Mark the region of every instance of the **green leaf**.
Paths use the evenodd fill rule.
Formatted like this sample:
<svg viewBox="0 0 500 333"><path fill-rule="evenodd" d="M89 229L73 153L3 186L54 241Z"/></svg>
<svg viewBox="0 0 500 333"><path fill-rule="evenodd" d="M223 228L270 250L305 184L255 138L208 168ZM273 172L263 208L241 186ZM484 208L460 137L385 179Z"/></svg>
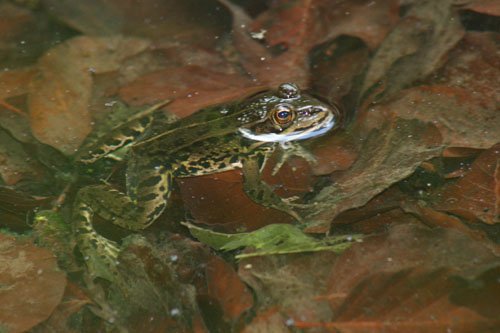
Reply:
<svg viewBox="0 0 500 333"><path fill-rule="evenodd" d="M336 253L340 253L344 251L356 241L360 242L365 235L359 234L350 235L330 236L320 239L307 235L298 228L294 226L286 224L271 224L255 231L246 233L230 234L219 233L199 227L187 222L181 223L189 228L191 234L201 242L215 249L223 251L229 251L244 247L253 247L255 251L236 255L236 259L258 256L277 254L323 251L332 251Z"/></svg>

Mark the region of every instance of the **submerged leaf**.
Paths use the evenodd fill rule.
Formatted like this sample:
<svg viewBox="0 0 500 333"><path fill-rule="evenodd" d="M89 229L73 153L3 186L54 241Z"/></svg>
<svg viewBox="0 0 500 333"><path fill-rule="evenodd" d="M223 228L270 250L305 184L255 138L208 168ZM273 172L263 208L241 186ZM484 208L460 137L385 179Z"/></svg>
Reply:
<svg viewBox="0 0 500 333"><path fill-rule="evenodd" d="M219 302L224 313L225 320L233 324L245 311L247 311L253 307L254 301L252 294L248 287L243 283L237 273L230 264L218 257L212 255L206 265L206 277L208 294Z"/></svg>
<svg viewBox="0 0 500 333"><path fill-rule="evenodd" d="M455 283L454 279L466 280L469 288L472 286L468 279L479 280L484 279L488 273L489 287L494 284L492 267L498 266L498 257L482 242L476 241L456 230L437 228L430 229L411 225L400 225L389 229L388 233L372 237L343 253L333 265L328 282L327 296L334 314L332 322L326 325L332 329L353 329L367 327L388 331L427 331L436 329L441 331L450 326L458 331L482 331L486 327L498 327L499 323L498 316L489 318L475 311L480 308L489 314L498 313L498 310L486 308L499 302L493 299L479 299L471 295L471 289L465 290ZM475 287L484 293L480 282ZM489 289L493 292L498 289Z"/></svg>
<svg viewBox="0 0 500 333"><path fill-rule="evenodd" d="M255 21L241 9L228 1L220 1L230 9L234 17L233 22L232 38L241 56L241 61L247 72L259 81L272 86L284 82L292 80L302 86L307 86L309 79L309 72L307 58L312 48L323 43L333 40L341 35L355 36L364 40L371 48L375 48L383 39L397 19L399 5L398 1L388 0L374 2L366 0L350 1L328 0L294 1L273 1L269 9L257 17ZM266 45L262 45L257 39L264 41Z"/></svg>
<svg viewBox="0 0 500 333"><path fill-rule="evenodd" d="M469 172L458 181L449 187L445 189L441 196L441 201L437 204L435 208L441 211L445 211L469 220L470 221L479 221L489 224L496 224L500 223L500 142L483 153L474 161Z"/></svg>
<svg viewBox="0 0 500 333"><path fill-rule="evenodd" d="M20 143L15 140L3 130L0 130L0 176L4 183L8 185L12 185L15 184L21 180L27 178L42 179L45 173L43 166L35 159L28 154L21 143Z"/></svg>
<svg viewBox="0 0 500 333"><path fill-rule="evenodd" d="M499 35L494 33L480 32L468 32L463 39L450 53L450 59L437 73L429 78L426 83L403 91L386 103L375 105L368 110L367 114L366 123L378 124L383 119L393 114L406 119L418 119L431 122L437 126L443 136L443 141L453 147L461 147L487 149L499 141L500 115L498 108L500 101L499 87L500 83L500 48Z"/></svg>
<svg viewBox="0 0 500 333"><path fill-rule="evenodd" d="M62 299L66 284L66 274L58 269L56 258L48 250L37 247L26 241L22 241L0 234L0 324L0 330L10 332L24 332L47 319Z"/></svg>
<svg viewBox="0 0 500 333"><path fill-rule="evenodd" d="M464 33L458 16L451 7L452 0L435 1L431 0L414 2L412 7L398 23L381 45L376 52L366 76L363 89L363 95L375 84L381 80L385 81L386 87L389 92L397 91L406 86L438 69L445 59L448 52L462 37Z"/></svg>
<svg viewBox="0 0 500 333"><path fill-rule="evenodd" d="M249 257L278 254L324 251L332 251L339 254L353 244L351 242L363 239L363 235L346 235L329 237L319 240L304 233L298 228L294 226L286 224L272 224L255 231L247 233L231 234L226 234L215 232L201 228L184 221L183 225L187 226L193 236L205 244L218 250L229 251L248 246L255 248L254 252L239 254L234 257L240 259Z"/></svg>
<svg viewBox="0 0 500 333"><path fill-rule="evenodd" d="M351 168L346 172L332 185L324 188L310 201L314 203L314 210L310 212L308 218L310 219L308 231L313 232L327 232L334 217L342 211L364 205L375 196L396 182L407 177L424 161L439 155L442 149L441 144L441 137L437 129L431 124L415 120L396 119L386 124L381 130L373 130L366 139L358 158Z"/></svg>
<svg viewBox="0 0 500 333"><path fill-rule="evenodd" d="M33 134L38 140L51 146L69 155L73 153L83 140L91 131L91 118L88 110L93 84L92 73L101 73L117 70L124 59L143 50L150 44L146 41L135 38L126 38L118 36L107 38L92 38L83 36L74 38L56 46L39 59L37 75L31 83L29 91L29 107L31 127Z"/></svg>

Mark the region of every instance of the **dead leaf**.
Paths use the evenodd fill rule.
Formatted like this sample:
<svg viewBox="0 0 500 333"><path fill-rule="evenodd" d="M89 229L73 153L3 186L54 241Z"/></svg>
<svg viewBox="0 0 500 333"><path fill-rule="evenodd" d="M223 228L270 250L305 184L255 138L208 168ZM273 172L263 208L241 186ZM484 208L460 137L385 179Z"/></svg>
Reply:
<svg viewBox="0 0 500 333"><path fill-rule="evenodd" d="M198 222L218 226L229 232L235 231L242 228L249 231L257 229L270 223L287 223L292 222L293 218L282 212L267 208L252 201L244 192L243 187L241 171L238 170L211 175L180 179L176 181L179 184L185 205Z"/></svg>
<svg viewBox="0 0 500 333"><path fill-rule="evenodd" d="M293 322L304 321L327 321L333 316L326 300L321 297L326 291L326 280L332 265L335 261L336 255L328 252L319 252L308 255L280 255L245 259L240 262L238 272L241 277L253 290L257 300L256 304L257 322L270 321L270 325L274 326L274 306L278 307L280 317L284 319L288 326L293 326Z"/></svg>
<svg viewBox="0 0 500 333"><path fill-rule="evenodd" d="M415 2L412 6L376 51L365 78L362 91L362 96L378 82L384 81L386 93L390 94L398 91L402 88L411 84L416 80L424 78L441 66L446 59L446 55L449 51L462 37L464 32L457 14L451 6L453 0L438 1L426 0Z"/></svg>
<svg viewBox="0 0 500 333"><path fill-rule="evenodd" d="M208 293L221 304L224 316L224 319L232 325L242 314L251 309L254 304L252 295L247 286L243 283L238 275L230 265L221 259L212 255L206 266L206 279L208 287Z"/></svg>
<svg viewBox="0 0 500 333"><path fill-rule="evenodd" d="M340 330L359 331L382 332L396 332L401 331L422 332L451 330L462 331L486 331L495 327L500 328L500 321L496 318L487 318L466 307L457 306L451 303L448 297L455 284L448 278L454 270L444 269L428 270L424 268L418 267L397 272L378 272L371 274L362 280L351 292L341 307L337 309L334 321L327 323L317 323L333 332ZM303 327L307 327L305 323L296 323Z"/></svg>
<svg viewBox="0 0 500 333"><path fill-rule="evenodd" d="M55 256L47 250L37 247L26 241L18 241L14 238L0 234L0 282L3 287L0 293L0 321L3 327L10 332L24 332L47 319L62 300L66 284L66 274L58 269Z"/></svg>
<svg viewBox="0 0 500 333"><path fill-rule="evenodd" d="M63 22L87 35L94 36L107 36L121 34L151 39L157 44L190 43L206 47L213 47L222 33L228 28L228 14L221 10L220 4L213 0L200 1L190 0L181 2L175 1L159 1L144 0L139 3L132 0L92 0L76 3L71 0L42 0L49 12Z"/></svg>
<svg viewBox="0 0 500 333"><path fill-rule="evenodd" d="M396 182L409 176L417 167L422 162L436 156L441 153L441 136L433 125L414 120L410 121L399 119L388 122L381 130L373 130L364 141L364 145L359 153L359 157L349 170L342 175L334 184L323 188L310 202L315 202L314 210L308 213L308 232L327 232L334 217L343 211L364 205L375 196Z"/></svg>
<svg viewBox="0 0 500 333"><path fill-rule="evenodd" d="M496 265L490 269L485 270L484 272L472 279L465 279L458 276L454 277L457 281L450 295L450 301L457 305L469 307L483 316L495 319L500 318L500 306L499 301L500 289L500 285L498 280L500 276L500 266Z"/></svg>
<svg viewBox="0 0 500 333"><path fill-rule="evenodd" d="M48 319L34 329L34 333L55 332L77 333L79 331L75 328L71 328L69 322L70 317L77 312L84 306L87 304L92 304L92 302L84 292L76 285L69 281L68 280L63 299Z"/></svg>
<svg viewBox="0 0 500 333"><path fill-rule="evenodd" d="M5 3L0 4L0 41L5 42L10 40L14 40L24 33L24 27L30 23L33 23L34 17L28 9L22 8L11 3Z"/></svg>
<svg viewBox="0 0 500 333"><path fill-rule="evenodd" d="M457 231L435 228L431 230L409 225L401 225L392 228L389 234L372 237L344 252L334 264L328 281L330 301L335 316L328 328L360 328L364 327L383 328L384 324L391 323L396 329L405 327L410 330L421 326L428 329L453 325L457 330L462 331L470 327L479 328L499 325L498 318L488 318L475 313L471 307L477 307L477 301L471 305L464 298L461 307L451 303L449 297L456 286L451 277L457 276L468 279L474 278L488 270L492 264L498 263L498 257L482 244Z"/></svg>
<svg viewBox="0 0 500 333"><path fill-rule="evenodd" d="M32 67L27 67L19 69L4 71L0 71L0 100L4 100L8 98L26 94L28 93L28 86L33 77L36 72L36 69Z"/></svg>
<svg viewBox="0 0 500 333"><path fill-rule="evenodd" d="M470 222L478 221L489 224L496 224L500 222L500 143L482 153L471 166L471 170L463 177L443 191L440 202L435 207L435 209L448 212L466 219Z"/></svg>
<svg viewBox="0 0 500 333"><path fill-rule="evenodd" d="M116 37L102 38L76 37L51 49L47 54L38 60L38 72L31 84L29 90L29 107L31 127L34 135L38 140L60 150L66 154L71 155L91 130L91 119L88 109L92 88L92 72L100 73L117 70L122 60L145 49L148 45L147 41L131 38Z"/></svg>
<svg viewBox="0 0 500 333"><path fill-rule="evenodd" d="M264 84L274 86L283 82L292 81L306 88L309 81L308 74L307 54L315 46L334 39L343 34L362 38L370 47L375 47L383 39L397 19L398 2L390 0L377 2L365 1L347 2L335 0L326 1L301 1L291 4L285 1L274 2L270 9L262 14L254 21L240 8L226 1L222 1L231 11L233 15L233 40L241 55L241 61L246 70L254 77ZM250 37L251 33L255 34L262 33L267 46L262 45ZM278 55L274 55L268 47L279 48ZM379 15L383 15L383 20L379 19Z"/></svg>
<svg viewBox="0 0 500 333"><path fill-rule="evenodd" d="M323 46L318 47L313 50L309 56L311 66L310 66L312 90L321 96L325 96L327 100L337 102L344 110L344 119L349 123L352 119L356 105L360 88L360 79L364 74L370 62L371 56L369 48L358 39L343 36L337 39L332 43L327 43Z"/></svg>
<svg viewBox="0 0 500 333"><path fill-rule="evenodd" d="M23 146L4 131L0 129L0 174L2 179L5 184L10 185L16 184L18 182L22 179L40 179L44 177L45 173L45 168L40 163L24 150Z"/></svg>
<svg viewBox="0 0 500 333"><path fill-rule="evenodd" d="M162 100L171 98L175 100L168 105L167 109L181 118L185 117L207 106L241 99L262 90L264 86L256 86L246 77L239 74L214 71L211 69L193 65L187 65L179 66L175 64L169 68L149 73L142 76L128 84L120 88L119 93L126 102L133 105L151 104Z"/></svg>
<svg viewBox="0 0 500 333"><path fill-rule="evenodd" d="M463 10L470 10L478 13L495 16L500 16L500 3L497 1L481 0L477 0L479 1L474 1L460 8Z"/></svg>
<svg viewBox="0 0 500 333"><path fill-rule="evenodd" d="M167 327L171 330L177 329L181 332L192 326L195 317L199 315L194 300L194 287L180 282L168 261L164 261L149 243L143 238L137 235L132 235L125 241L125 246L121 251L119 257L119 267L121 275L125 278L129 296L125 299L121 293L115 297L113 307L122 322L128 322L128 326L133 327L135 331L143 328L152 316L160 327Z"/></svg>
<svg viewBox="0 0 500 333"><path fill-rule="evenodd" d="M270 9L258 16L251 28L254 33L265 29L265 40L269 46L284 44L287 49L304 48L310 50L312 46L318 45L342 35L346 35L360 38L372 49L376 48L383 40L389 31L398 20L399 5L398 1L386 0L374 2L367 0L356 0L347 2L340 0L317 0L301 1L291 4L285 0L273 2Z"/></svg>
<svg viewBox="0 0 500 333"><path fill-rule="evenodd" d="M317 163L312 165L312 171L315 176L330 174L337 171L348 170L352 165L358 157L359 149L356 134L351 131L342 131L342 130L315 141L312 149L317 159Z"/></svg>
<svg viewBox="0 0 500 333"><path fill-rule="evenodd" d="M276 306L264 312L258 313L252 320L242 331L242 333L287 333L291 330L287 327L286 322L287 318L286 318L279 312L279 308L280 307Z"/></svg>
<svg viewBox="0 0 500 333"><path fill-rule="evenodd" d="M424 85L405 90L386 103L370 107L367 111L368 116L365 120L365 126L374 126L393 114L406 119L417 119L432 122L437 126L443 136L445 143L452 147L478 148L487 149L499 141L498 128L500 128L500 114L497 109L500 102L499 88L500 84L500 63L498 35L489 33L471 32L450 52L450 59L444 67Z"/></svg>

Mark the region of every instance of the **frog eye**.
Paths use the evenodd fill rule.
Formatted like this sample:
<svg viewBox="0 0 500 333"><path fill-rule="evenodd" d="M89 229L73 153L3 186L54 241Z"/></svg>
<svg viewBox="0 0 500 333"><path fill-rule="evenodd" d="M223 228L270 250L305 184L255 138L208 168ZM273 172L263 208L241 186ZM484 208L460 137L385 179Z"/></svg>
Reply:
<svg viewBox="0 0 500 333"><path fill-rule="evenodd" d="M290 123L293 119L293 113L292 108L286 105L277 105L273 111L273 115L272 116L275 123L282 125Z"/></svg>

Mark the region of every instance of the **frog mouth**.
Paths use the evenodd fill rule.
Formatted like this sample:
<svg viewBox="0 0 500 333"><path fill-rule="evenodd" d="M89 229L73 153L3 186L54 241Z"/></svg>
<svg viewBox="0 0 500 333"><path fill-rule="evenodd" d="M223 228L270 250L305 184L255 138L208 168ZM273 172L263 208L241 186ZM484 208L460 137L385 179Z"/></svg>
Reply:
<svg viewBox="0 0 500 333"><path fill-rule="evenodd" d="M334 113L330 112L327 117L322 120L320 124L315 123L310 126L304 128L298 129L293 129L293 132L283 133L265 133L259 134L253 133L250 129L241 127L238 130L242 135L244 137L251 140L265 142L285 142L298 140L302 140L310 138L321 135L329 131L336 123Z"/></svg>

